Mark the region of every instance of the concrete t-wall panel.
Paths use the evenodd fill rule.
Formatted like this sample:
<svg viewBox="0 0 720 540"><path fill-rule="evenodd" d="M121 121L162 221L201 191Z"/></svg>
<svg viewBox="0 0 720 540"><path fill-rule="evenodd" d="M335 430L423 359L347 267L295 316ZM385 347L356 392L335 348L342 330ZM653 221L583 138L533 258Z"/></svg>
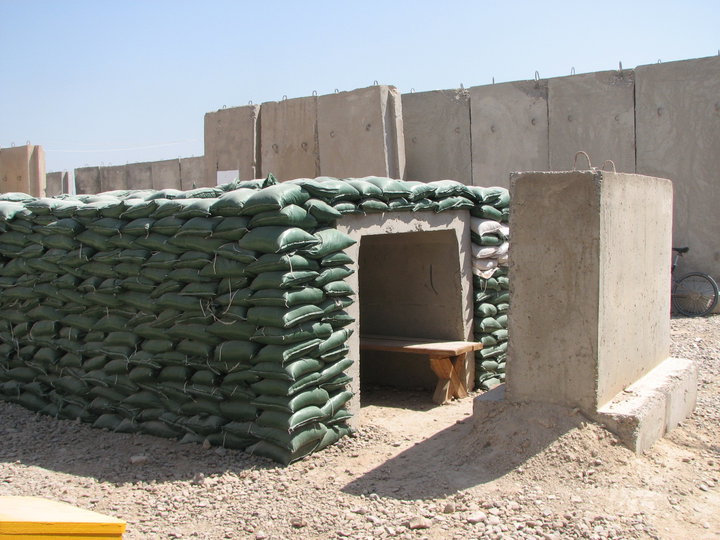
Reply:
<svg viewBox="0 0 720 540"><path fill-rule="evenodd" d="M405 171L405 153L402 122L402 111L400 95L394 87L380 85L372 87L322 96L318 97L318 135L320 158L320 175L339 177L387 176L395 178L403 178Z"/></svg>
<svg viewBox="0 0 720 540"><path fill-rule="evenodd" d="M165 189L181 189L180 163L179 159L166 160L153 162L149 163L151 170L151 175L152 189L158 190Z"/></svg>
<svg viewBox="0 0 720 540"><path fill-rule="evenodd" d="M595 406L595 390L597 382L597 367L589 360L597 357L599 273L600 226L598 177L590 173L522 173L511 178L512 205L510 219L512 238L510 250L510 288L512 300L508 323L509 343L507 369L507 394L509 400L550 402L590 410Z"/></svg>
<svg viewBox="0 0 720 540"><path fill-rule="evenodd" d="M101 192L100 181L100 167L86 167L74 169L74 174L75 190L77 194L95 194Z"/></svg>
<svg viewBox="0 0 720 540"><path fill-rule="evenodd" d="M593 166L600 166L604 160L613 160L617 171L635 173L634 75L631 70L599 72L552 79L548 80L549 110L549 170L573 170L575 153L581 150L587 152L593 161ZM587 166L579 163L578 168Z"/></svg>
<svg viewBox="0 0 720 540"><path fill-rule="evenodd" d="M311 97L263 103L260 112L260 145L262 178L271 173L279 180L288 180L298 178L315 178L320 174L317 132L317 97Z"/></svg>
<svg viewBox="0 0 720 540"><path fill-rule="evenodd" d="M513 176L511 184L512 205L510 224L513 235L510 254L510 281L512 301L509 317L509 341L507 383L508 400L516 401L537 401L579 408L590 415L669 356L669 280L672 186L668 180L641 176L597 171L572 172L523 173Z"/></svg>
<svg viewBox="0 0 720 540"><path fill-rule="evenodd" d="M128 176L128 167L124 165L120 166L116 166L100 167L100 191L103 192L124 189L129 189Z"/></svg>
<svg viewBox="0 0 720 540"><path fill-rule="evenodd" d="M386 234L440 231L450 230L454 232L459 262L459 275L452 275L455 284L460 283L459 305L447 308L453 312L452 320L461 320L455 339L472 340L473 310L471 272L471 246L469 222L469 213L465 211L449 211L444 213L423 212L358 215L345 215L338 223L338 230L354 238L357 242L345 251L355 262L350 266L355 272L345 280L355 291L359 290L359 273L365 271L358 267L363 237ZM355 394L348 404L348 409L353 415L354 426L360 419L360 369L359 365L360 353L359 343L360 315L360 305L363 300L356 297L355 302L346 310L356 321L352 327L354 331L348 340L350 358L356 361L347 372L353 379L349 389ZM443 313L448 316L448 312Z"/></svg>
<svg viewBox="0 0 720 540"><path fill-rule="evenodd" d="M720 201L720 56L700 59L636 67L637 167L639 173L668 178L673 181L675 198L673 243L690 246L690 252L682 258L676 272L703 271L720 280L720 229L717 218Z"/></svg>
<svg viewBox="0 0 720 540"><path fill-rule="evenodd" d="M467 92L462 90L441 90L427 92L402 94L403 125L406 155L406 179L416 181L431 181L445 179L453 179L468 185L472 183L472 169L470 123L470 102Z"/></svg>
<svg viewBox="0 0 720 540"><path fill-rule="evenodd" d="M599 304L598 355L599 361L597 399L598 406L602 406L625 388L645 375L669 357L670 343L670 283L672 208L672 183L668 180L637 175L617 174L602 172L600 198L600 215Z"/></svg>
<svg viewBox="0 0 720 540"><path fill-rule="evenodd" d="M46 174L46 184L45 195L51 197L59 195L64 193L63 188L64 184L63 180L65 179L65 186L66 183L67 172L50 172Z"/></svg>
<svg viewBox="0 0 720 540"><path fill-rule="evenodd" d="M472 172L474 185L509 187L511 173L517 171L546 171L549 165L548 148L548 98L547 81L522 81L470 88L470 101L472 125Z"/></svg>
<svg viewBox="0 0 720 540"><path fill-rule="evenodd" d="M256 178L259 171L257 160L257 123L260 105L249 105L247 106L222 109L215 112L206 113L204 121L204 138L207 182L211 182L216 185L216 171L238 170L240 179L245 180Z"/></svg>
<svg viewBox="0 0 720 540"><path fill-rule="evenodd" d="M152 172L152 166L150 162L142 162L140 163L134 163L126 165L126 178L128 189L142 190L145 189L153 189Z"/></svg>
<svg viewBox="0 0 720 540"><path fill-rule="evenodd" d="M44 197L46 184L45 153L41 146L24 145L22 146L0 149L0 192L22 192L37 197Z"/></svg>
<svg viewBox="0 0 720 540"><path fill-rule="evenodd" d="M217 184L215 177L209 178L206 173L206 161L204 157L193 157L191 158L182 158L179 160L180 166L180 185L182 190L189 190L198 187L211 187Z"/></svg>

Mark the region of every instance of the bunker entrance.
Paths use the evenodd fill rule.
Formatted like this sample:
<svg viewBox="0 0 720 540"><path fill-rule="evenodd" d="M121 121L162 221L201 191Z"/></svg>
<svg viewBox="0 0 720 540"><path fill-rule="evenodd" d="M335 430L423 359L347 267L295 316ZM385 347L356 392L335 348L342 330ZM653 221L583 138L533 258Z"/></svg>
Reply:
<svg viewBox="0 0 720 540"><path fill-rule="evenodd" d="M463 327L462 276L458 244L454 230L434 231L361 236L358 269L359 295L359 339L390 336L425 340L465 340ZM431 369L427 355L361 349L360 368L361 406L387 400L390 390L420 392L419 397L430 406L437 378Z"/></svg>

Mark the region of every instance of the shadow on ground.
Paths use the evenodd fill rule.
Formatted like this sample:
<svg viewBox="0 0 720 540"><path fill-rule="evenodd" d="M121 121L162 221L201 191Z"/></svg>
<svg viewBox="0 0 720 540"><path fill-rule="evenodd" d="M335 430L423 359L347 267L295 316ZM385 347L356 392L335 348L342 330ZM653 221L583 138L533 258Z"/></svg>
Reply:
<svg viewBox="0 0 720 540"><path fill-rule="evenodd" d="M211 448L207 449L198 444L180 444L176 439L165 439L142 434L115 433L94 428L87 424L74 421L60 420L35 413L15 404L0 402L0 462L19 462L23 464L119 484L141 481L166 481L191 480L199 473L208 476L229 471L238 473L250 469L268 469L280 467L265 459L251 456L239 450ZM139 463L133 464L130 459L135 456L145 456Z"/></svg>
<svg viewBox="0 0 720 540"><path fill-rule="evenodd" d="M509 473L545 449L570 430L579 427L587 420L573 410L550 405L490 402L480 410L482 418L470 417L455 424L418 443L344 486L343 492L355 495L367 495L373 492L382 497L409 500L442 498L462 490L490 482Z"/></svg>

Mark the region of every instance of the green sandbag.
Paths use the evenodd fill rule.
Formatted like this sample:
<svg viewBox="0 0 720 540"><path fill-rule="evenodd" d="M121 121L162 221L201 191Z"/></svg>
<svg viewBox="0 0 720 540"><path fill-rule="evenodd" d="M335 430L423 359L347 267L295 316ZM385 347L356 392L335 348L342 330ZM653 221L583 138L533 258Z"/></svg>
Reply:
<svg viewBox="0 0 720 540"><path fill-rule="evenodd" d="M249 340L254 334L256 330L255 325L235 320L225 321L221 320L217 320L213 323L206 327L206 331L210 334L218 337L224 340Z"/></svg>
<svg viewBox="0 0 720 540"><path fill-rule="evenodd" d="M318 262L312 259L308 259L300 255L294 254L284 254L266 253L256 259L248 264L245 270L248 275L257 275L265 272L284 271L305 271L310 270L315 271L319 270L319 266Z"/></svg>
<svg viewBox="0 0 720 540"><path fill-rule="evenodd" d="M220 222L217 218L199 217L193 217L195 218L188 219L175 234L176 237L187 236L197 236L205 238L211 235Z"/></svg>
<svg viewBox="0 0 720 540"><path fill-rule="evenodd" d="M144 217L142 218L134 219L125 225L122 230L122 235L138 236L145 235L149 234L152 227L155 221L153 218Z"/></svg>
<svg viewBox="0 0 720 540"><path fill-rule="evenodd" d="M212 254L205 252L189 250L180 255L174 265L174 269L183 268L191 268L200 269L206 266L208 262L212 260L213 258Z"/></svg>
<svg viewBox="0 0 720 540"><path fill-rule="evenodd" d="M181 236L177 235L167 239L170 245L183 251L191 250L209 253L215 253L222 245L227 244L225 240L217 238L206 238L199 236Z"/></svg>
<svg viewBox="0 0 720 540"><path fill-rule="evenodd" d="M295 308L287 309L275 307L258 306L249 308L247 314L247 321L258 326L267 326L279 328L290 328L307 321L318 319L323 315L323 311L316 306L310 305L303 305Z"/></svg>
<svg viewBox="0 0 720 540"><path fill-rule="evenodd" d="M162 251L175 254L181 254L186 248L179 247L170 243L171 237L151 232L149 235L136 237L134 242L137 247L142 247L154 251Z"/></svg>
<svg viewBox="0 0 720 540"><path fill-rule="evenodd" d="M495 305L488 303L481 303L476 305L474 309L474 315L481 317L492 317L496 315L498 311Z"/></svg>
<svg viewBox="0 0 720 540"><path fill-rule="evenodd" d="M354 214L361 213L356 204L348 201L341 201L333 205L333 208L337 211L342 215L349 214Z"/></svg>
<svg viewBox="0 0 720 540"><path fill-rule="evenodd" d="M176 234L186 222L186 220L177 217L173 215L157 219L152 224L151 231L155 233L170 237Z"/></svg>
<svg viewBox="0 0 720 540"><path fill-rule="evenodd" d="M343 252L336 252L328 255L324 257L320 260L320 264L322 268L328 267L332 267L345 265L349 265L354 263L353 259L350 256Z"/></svg>
<svg viewBox="0 0 720 540"><path fill-rule="evenodd" d="M328 402L320 408L325 416L332 416L342 409L348 401L352 398L353 394L352 392L345 390L340 391L335 393L328 399Z"/></svg>
<svg viewBox="0 0 720 540"><path fill-rule="evenodd" d="M24 205L17 202L7 201L5 200L0 203L0 220L4 221L8 221L13 219L19 216L26 215L30 215L30 211L26 209Z"/></svg>
<svg viewBox="0 0 720 540"><path fill-rule="evenodd" d="M324 415L323 411L317 406L308 406L294 413L289 413L277 411L263 411L258 417L255 423L257 426L273 428L284 430L291 433L303 427L317 422L323 419Z"/></svg>
<svg viewBox="0 0 720 540"><path fill-rule="evenodd" d="M256 276L250 285L250 289L254 291L262 289L288 289L300 286L314 280L319 274L314 271L309 271L299 270L287 272L283 271L268 272L264 272Z"/></svg>
<svg viewBox="0 0 720 540"><path fill-rule="evenodd" d="M322 342L319 338L314 338L309 340L297 343L285 345L266 345L250 358L250 363L273 362L284 365L301 357L312 357Z"/></svg>
<svg viewBox="0 0 720 540"><path fill-rule="evenodd" d="M322 361L312 358L302 358L283 365L273 361L260 362L254 365L249 371L261 378L280 379L291 381L295 381L310 373L323 369L325 365Z"/></svg>
<svg viewBox="0 0 720 540"><path fill-rule="evenodd" d="M350 285L344 281L333 281L321 286L326 295L330 297L345 297L354 295L355 293Z"/></svg>
<svg viewBox="0 0 720 540"><path fill-rule="evenodd" d="M179 294L189 296L204 298L214 298L217 294L217 284L213 282L202 282L198 283L190 283L183 287Z"/></svg>
<svg viewBox="0 0 720 540"><path fill-rule="evenodd" d="M322 322L330 324L334 328L340 328L348 325L354 322L356 320L346 312L342 310L337 311L333 311L327 314L322 317Z"/></svg>
<svg viewBox="0 0 720 540"><path fill-rule="evenodd" d="M382 190L374 184L371 183L359 178L349 178L341 180L350 185L358 191L360 199L375 198L382 198L383 194Z"/></svg>
<svg viewBox="0 0 720 540"><path fill-rule="evenodd" d="M229 259L221 256L217 256L212 260L207 262L199 272L199 275L203 277L214 278L241 278L245 276L245 264L236 260Z"/></svg>
<svg viewBox="0 0 720 540"><path fill-rule="evenodd" d="M231 260L244 264L250 264L256 260L258 254L254 251L239 247L238 242L230 242L222 245L215 250L215 253Z"/></svg>
<svg viewBox="0 0 720 540"><path fill-rule="evenodd" d="M321 377L321 373L315 372L309 374L294 382L277 379L263 379L250 385L252 390L258 394L263 395L286 396L291 396L315 384Z"/></svg>
<svg viewBox="0 0 720 540"><path fill-rule="evenodd" d="M475 204L467 198L462 196L451 196L443 199L437 203L436 212L451 210L468 209L475 208Z"/></svg>
<svg viewBox="0 0 720 540"><path fill-rule="evenodd" d="M121 219L130 221L136 219L149 217L157 208L157 203L153 200L147 200L140 198L130 198L124 200L124 204L125 210L120 215Z"/></svg>
<svg viewBox="0 0 720 540"><path fill-rule="evenodd" d="M290 344L314 338L328 338L332 333L333 329L331 325L315 321L312 321L297 325L289 329L266 326L259 327L250 339L258 343L267 344Z"/></svg>
<svg viewBox="0 0 720 540"><path fill-rule="evenodd" d="M285 290L272 288L259 290L254 292L253 296L249 299L249 303L254 306L264 306L291 307L306 304L317 304L325 298L324 292L320 289L309 287L303 287L301 288Z"/></svg>
<svg viewBox="0 0 720 540"><path fill-rule="evenodd" d="M354 273L355 271L345 266L334 266L325 269L315 278L314 283L317 286L322 286L334 281L343 280Z"/></svg>
<svg viewBox="0 0 720 540"><path fill-rule="evenodd" d="M502 219L502 215L501 211L492 206L485 204L478 206L477 205L470 209L470 213L472 217L488 219L499 221Z"/></svg>
<svg viewBox="0 0 720 540"><path fill-rule="evenodd" d="M285 182L265 188L256 192L247 199L242 209L242 215L253 216L262 212L275 211L292 204L296 205L300 205L311 196L298 185Z"/></svg>
<svg viewBox="0 0 720 540"><path fill-rule="evenodd" d="M390 208L387 203L379 199L373 198L367 198L358 203L357 207L362 211L367 213L388 212Z"/></svg>
<svg viewBox="0 0 720 540"><path fill-rule="evenodd" d="M175 263L179 255L165 252L159 251L154 253L148 258L144 264L147 268L158 269L164 269L168 270L174 268Z"/></svg>
<svg viewBox="0 0 720 540"><path fill-rule="evenodd" d="M360 193L350 184L334 178L324 177L320 177L315 179L297 179L286 183L294 184L298 186L302 186L306 192L310 194L311 197L320 199L326 201L331 204L344 200L348 200L355 201L360 199Z"/></svg>
<svg viewBox="0 0 720 540"><path fill-rule="evenodd" d="M332 253L341 251L356 243L354 239L334 228L325 228L315 232L314 236L317 240L311 247L307 247L301 250L301 253L311 258L320 259Z"/></svg>
<svg viewBox="0 0 720 540"><path fill-rule="evenodd" d="M379 177L369 176L360 179L369 182L380 188L385 198L389 200L403 197L404 198L411 196L412 192L411 186L400 180Z"/></svg>
<svg viewBox="0 0 720 540"><path fill-rule="evenodd" d="M211 214L218 216L240 216L243 208L249 198L257 192L255 189L240 188L223 194L217 200L210 208Z"/></svg>
<svg viewBox="0 0 720 540"><path fill-rule="evenodd" d="M321 388L313 388L296 394L291 397L263 395L257 397L252 400L252 403L262 410L272 410L290 412L295 412L305 407L313 405L321 407L326 404L329 398L328 392Z"/></svg>
<svg viewBox="0 0 720 540"><path fill-rule="evenodd" d="M319 238L301 229L294 227L288 228L282 227L270 226L268 227L259 227L250 231L242 238L238 242L238 246L242 248L263 253L286 253L299 250L313 246L321 242Z"/></svg>
<svg viewBox="0 0 720 540"><path fill-rule="evenodd" d="M341 329L332 333L330 337L322 342L318 349L318 353L321 355L324 354L341 346L345 343L353 332L353 330L349 329Z"/></svg>
<svg viewBox="0 0 720 540"><path fill-rule="evenodd" d="M248 364L261 347L257 344L240 340L233 340L229 341L225 341L215 347L213 359L213 364L225 364L229 366L236 364Z"/></svg>
<svg viewBox="0 0 720 540"><path fill-rule="evenodd" d="M304 206L308 211L319 223L333 223L343 216L343 214L331 205L319 199L311 198L304 203Z"/></svg>
<svg viewBox="0 0 720 540"><path fill-rule="evenodd" d="M264 212L254 215L249 221L248 226L250 229L261 226L274 226L297 227L305 229L311 229L317 226L318 222L305 208L294 204L290 204L281 209Z"/></svg>
<svg viewBox="0 0 720 540"><path fill-rule="evenodd" d="M211 215L211 207L217 200L210 198L204 198L202 199L194 199L176 200L176 202L180 202L182 207L174 214L178 217L183 218L205 217Z"/></svg>
<svg viewBox="0 0 720 540"><path fill-rule="evenodd" d="M286 430L271 428L265 428L253 423L251 430L251 434L260 439L275 444L292 452L296 452L310 443L322 439L327 429L323 424L316 423L304 427L296 431L291 434Z"/></svg>
<svg viewBox="0 0 720 540"><path fill-rule="evenodd" d="M63 218L46 225L46 230L52 233L68 236L75 236L84 230L85 228L80 222L72 218Z"/></svg>
<svg viewBox="0 0 720 540"><path fill-rule="evenodd" d="M212 234L212 238L221 238L227 240L238 240L244 236L247 233L248 229L249 218L245 216L235 216L233 217L225 217L219 221Z"/></svg>
<svg viewBox="0 0 720 540"><path fill-rule="evenodd" d="M237 421L250 421L255 419L257 415L257 408L248 401L240 400L225 400L219 403L219 408L224 418Z"/></svg>

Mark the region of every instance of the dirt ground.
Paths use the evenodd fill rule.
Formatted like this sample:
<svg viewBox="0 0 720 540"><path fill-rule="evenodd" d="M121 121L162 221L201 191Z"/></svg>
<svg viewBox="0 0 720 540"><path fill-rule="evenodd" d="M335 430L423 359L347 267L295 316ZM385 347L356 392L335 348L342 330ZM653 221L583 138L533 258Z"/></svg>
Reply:
<svg viewBox="0 0 720 540"><path fill-rule="evenodd" d="M185 538L368 538L510 538L626 538L701 539L720 538L720 317L672 320L672 355L697 360L700 369L698 403L692 416L640 457L623 447L612 434L573 411L556 407L509 405L479 426L472 421L472 398L435 407L428 392L403 392L386 388L372 389L364 393L362 426L358 434L286 468L236 451L192 445L141 435L108 433L82 424L39 416L12 404L0 403L0 495L38 495L62 501L127 520L126 539Z"/></svg>

